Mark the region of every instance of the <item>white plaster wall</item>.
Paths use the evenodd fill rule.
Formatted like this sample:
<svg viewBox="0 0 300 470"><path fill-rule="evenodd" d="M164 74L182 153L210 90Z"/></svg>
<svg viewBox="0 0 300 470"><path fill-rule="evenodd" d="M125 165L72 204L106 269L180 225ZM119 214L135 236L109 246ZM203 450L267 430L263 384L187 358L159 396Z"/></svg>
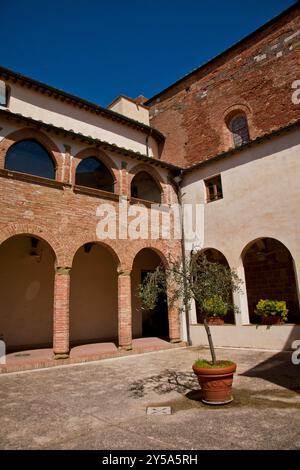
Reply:
<svg viewBox="0 0 300 470"><path fill-rule="evenodd" d="M149 126L150 125L149 116L149 111L146 107L127 99L127 98L121 96L113 103L109 107L109 109L124 115L130 118L143 123Z"/></svg>
<svg viewBox="0 0 300 470"><path fill-rule="evenodd" d="M12 83L9 110L14 113L19 113L25 116L51 124L89 136L100 139L119 146L139 152L146 155L147 151L146 146L146 133L116 122L91 112L79 108L35 91ZM158 157L158 147L154 139L150 137L149 142L149 156Z"/></svg>
<svg viewBox="0 0 300 470"><path fill-rule="evenodd" d="M252 325L236 326L232 325L218 326L211 326L211 332L215 347L243 347L257 349L284 350L291 350L293 341L300 339L300 325L284 324L286 325L274 325L270 326L258 325ZM199 346L208 346L207 336L203 325L191 325L190 329L191 333L192 344Z"/></svg>
<svg viewBox="0 0 300 470"><path fill-rule="evenodd" d="M298 130L245 150L217 162L213 162L185 176L183 188L183 203L200 204L203 208L203 246L215 248L223 253L231 266L239 266L241 253L248 243L260 237L272 237L282 242L290 251L297 265L300 266L300 186L299 182L300 172L300 131ZM223 199L209 203L205 203L205 187L203 179L221 173L223 192Z"/></svg>
<svg viewBox="0 0 300 470"><path fill-rule="evenodd" d="M228 157L208 164L185 176L182 189L184 202L192 204L194 208L197 203L202 211L202 221L193 238L186 245L188 252L193 246L197 249L210 247L220 250L227 259L231 268L235 268L242 279L244 274L241 256L243 251L248 244L258 238L269 237L277 239L289 249L294 261L296 276L298 280L298 292L299 296L300 262L300 131L296 130L247 149ZM269 348L282 348L292 327L285 326L267 329L263 327L248 329L241 326L249 323L246 293L244 284L244 292L234 298L242 313L236 316L237 327L217 327L217 345L237 345L263 347L266 340ZM221 173L223 192L223 199L207 203L204 179ZM193 324L193 342L198 345L203 339L202 328ZM186 221L195 228L195 222L189 214Z"/></svg>

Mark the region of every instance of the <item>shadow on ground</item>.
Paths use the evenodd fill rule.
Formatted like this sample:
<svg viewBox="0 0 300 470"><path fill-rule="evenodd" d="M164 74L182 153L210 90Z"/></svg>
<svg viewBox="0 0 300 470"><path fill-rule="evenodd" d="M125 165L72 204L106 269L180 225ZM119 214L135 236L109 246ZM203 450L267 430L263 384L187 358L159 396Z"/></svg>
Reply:
<svg viewBox="0 0 300 470"><path fill-rule="evenodd" d="M163 395L175 391L181 394L184 394L188 391L197 391L197 386L199 388L197 379L193 372L179 372L174 370L166 369L161 374L152 376L144 379L133 382L129 387L129 393L132 398L142 398L149 392L153 391L160 395Z"/></svg>
<svg viewBox="0 0 300 470"><path fill-rule="evenodd" d="M291 367L287 367L287 354L284 359L283 354L279 354L280 360L276 361L273 357L269 360L263 362L245 373L240 375L250 377L261 378L272 382L288 389L286 390L277 388L265 390L263 389L256 390L245 388L233 388L233 395L234 399L232 403L225 405L228 408L244 407L267 408L279 408L284 409L293 408L300 409L299 392L299 375L296 374L298 370L295 366ZM182 396L162 402L158 401L150 404L147 406L171 406L172 413L193 408L203 408L215 410L225 407L223 406L207 406L201 402L201 391L199 388L198 382L193 372L180 372L174 370L166 369L161 374L148 377L134 382L130 385L128 390L131 397L137 399L146 397L150 393L154 392L158 395L163 396L175 391Z"/></svg>
<svg viewBox="0 0 300 470"><path fill-rule="evenodd" d="M291 353L287 352L280 352L255 366L240 375L242 376L260 378L285 388L300 393L300 365L293 365L291 361Z"/></svg>

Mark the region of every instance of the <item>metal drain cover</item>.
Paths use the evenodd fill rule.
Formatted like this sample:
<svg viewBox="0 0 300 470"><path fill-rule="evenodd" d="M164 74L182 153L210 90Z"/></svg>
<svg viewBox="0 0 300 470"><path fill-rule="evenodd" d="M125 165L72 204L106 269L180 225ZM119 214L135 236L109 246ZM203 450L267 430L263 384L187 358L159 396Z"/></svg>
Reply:
<svg viewBox="0 0 300 470"><path fill-rule="evenodd" d="M170 415L171 413L171 407L167 406L162 406L160 407L147 407L146 411L147 413L147 415Z"/></svg>

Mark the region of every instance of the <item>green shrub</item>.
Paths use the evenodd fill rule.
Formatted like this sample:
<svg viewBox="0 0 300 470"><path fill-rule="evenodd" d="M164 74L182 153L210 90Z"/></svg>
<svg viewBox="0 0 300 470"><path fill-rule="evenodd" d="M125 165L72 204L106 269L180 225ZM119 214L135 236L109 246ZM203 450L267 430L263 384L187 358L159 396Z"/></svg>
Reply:
<svg viewBox="0 0 300 470"><path fill-rule="evenodd" d="M261 299L256 306L256 310L255 311L256 315L261 316L279 316L283 319L281 320L287 321L287 316L288 310L286 307L286 302L284 301L272 300L264 299L266 300Z"/></svg>
<svg viewBox="0 0 300 470"><path fill-rule="evenodd" d="M220 295L215 295L203 301L203 309L208 316L218 317L222 317L226 315L228 311L229 307L228 303L224 301Z"/></svg>

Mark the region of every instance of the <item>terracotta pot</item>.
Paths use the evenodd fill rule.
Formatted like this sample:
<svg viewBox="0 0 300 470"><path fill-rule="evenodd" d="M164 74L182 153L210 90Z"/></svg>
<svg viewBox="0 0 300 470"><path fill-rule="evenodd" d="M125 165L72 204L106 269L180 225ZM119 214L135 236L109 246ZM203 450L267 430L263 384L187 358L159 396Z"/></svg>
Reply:
<svg viewBox="0 0 300 470"><path fill-rule="evenodd" d="M281 317L279 316L275 316L271 315L269 316L262 316L261 318L263 326L264 325L277 325L282 324L284 323Z"/></svg>
<svg viewBox="0 0 300 470"><path fill-rule="evenodd" d="M209 325L224 325L224 319L220 317L214 317L212 316L207 318L207 321Z"/></svg>
<svg viewBox="0 0 300 470"><path fill-rule="evenodd" d="M233 399L231 393L232 389L233 375L236 370L236 364L234 363L226 367L214 368L208 368L198 367L193 364L193 372L197 375L198 381L202 391L202 402L209 404L218 404L218 405L230 403Z"/></svg>

